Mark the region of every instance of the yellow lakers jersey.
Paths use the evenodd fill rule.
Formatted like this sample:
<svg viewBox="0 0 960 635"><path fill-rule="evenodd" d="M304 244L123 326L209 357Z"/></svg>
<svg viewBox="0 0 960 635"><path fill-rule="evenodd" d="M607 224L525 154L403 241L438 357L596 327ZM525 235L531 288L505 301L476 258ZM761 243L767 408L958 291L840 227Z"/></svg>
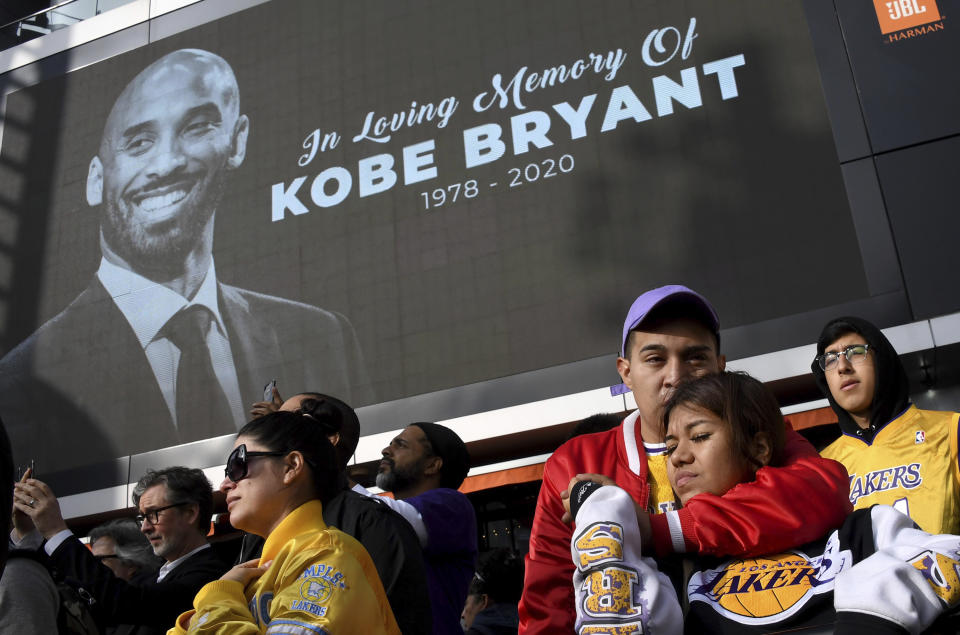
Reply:
<svg viewBox="0 0 960 635"><path fill-rule="evenodd" d="M958 429L960 413L921 410L911 405L905 412L878 431L871 444L853 435L845 434L822 451L822 455L840 462L847 468L850 478L850 499L855 509L867 508L875 504L889 505L908 515L926 532L960 534L960 466L958 462Z"/></svg>
<svg viewBox="0 0 960 635"><path fill-rule="evenodd" d="M667 475L666 443L649 443L643 442L647 460L648 475L647 479L650 488L649 503L649 511L656 513L662 513L677 510L675 495Z"/></svg>

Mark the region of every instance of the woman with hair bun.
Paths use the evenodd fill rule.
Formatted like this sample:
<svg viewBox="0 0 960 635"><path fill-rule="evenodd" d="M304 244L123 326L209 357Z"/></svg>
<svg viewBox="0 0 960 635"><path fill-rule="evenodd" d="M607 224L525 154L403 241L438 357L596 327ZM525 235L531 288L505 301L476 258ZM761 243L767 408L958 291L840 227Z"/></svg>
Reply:
<svg viewBox="0 0 960 635"><path fill-rule="evenodd" d="M194 610L181 615L171 633L303 633L400 633L375 567L366 551L355 539L322 522L323 503L342 488L341 475L334 449L321 425L300 413L274 412L254 420L240 430L227 463L220 490L225 493L232 526L266 538L261 558L235 566L220 579L204 586L194 600Z"/></svg>

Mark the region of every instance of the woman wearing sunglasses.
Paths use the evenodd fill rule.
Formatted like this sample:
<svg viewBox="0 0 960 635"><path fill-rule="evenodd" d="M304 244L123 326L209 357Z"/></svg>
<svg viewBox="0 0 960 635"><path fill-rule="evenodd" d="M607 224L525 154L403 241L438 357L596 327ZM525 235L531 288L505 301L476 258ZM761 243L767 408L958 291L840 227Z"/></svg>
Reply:
<svg viewBox="0 0 960 635"><path fill-rule="evenodd" d="M931 535L918 530L909 518L890 507L881 505L851 513L840 528L817 540L780 553L724 559L695 555L679 592L687 609L684 617L675 593L651 559L643 558L634 506L626 491L589 479L571 482L569 503L577 524L570 549L577 568L574 579L579 628L611 623L644 625L644 632L755 633L834 629L836 633L921 632L942 614L960 605L960 536ZM745 374L724 372L679 385L664 410L668 479L681 506L695 497L723 512L723 494L743 483L767 478L767 465L775 464L783 450L785 425L776 399L760 382ZM745 523L744 534L764 525ZM774 508L755 510L758 520ZM803 509L804 500L793 500L793 506ZM952 622L944 632L955 632Z"/></svg>
<svg viewBox="0 0 960 635"><path fill-rule="evenodd" d="M919 410L910 403L907 374L894 348L880 330L870 323L855 316L833 319L824 328L817 342L817 356L811 366L816 382L838 417L842 436L822 451L823 456L842 462L850 474L850 499L856 510L878 504L891 505L912 518L922 529L932 532L960 533L960 464L958 460L959 413Z"/></svg>
<svg viewBox="0 0 960 635"><path fill-rule="evenodd" d="M375 568L366 551L356 540L322 522L322 504L342 487L336 454L322 427L300 413L278 412L263 416L242 427L226 464L226 477L219 489L224 492L232 526L266 538L261 558L234 567L220 579L204 586L194 600L195 610L182 614L171 633L400 633Z"/></svg>

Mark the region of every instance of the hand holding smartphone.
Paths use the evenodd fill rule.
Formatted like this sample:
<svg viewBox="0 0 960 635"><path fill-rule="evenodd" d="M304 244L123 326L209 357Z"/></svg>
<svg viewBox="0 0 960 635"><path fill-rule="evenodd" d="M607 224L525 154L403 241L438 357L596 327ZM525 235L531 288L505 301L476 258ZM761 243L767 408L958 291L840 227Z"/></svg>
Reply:
<svg viewBox="0 0 960 635"><path fill-rule="evenodd" d="M23 482L29 478L36 478L35 475L36 470L35 467L35 460L31 458L29 465L24 470L23 466L18 466L17 471L17 478L19 482Z"/></svg>
<svg viewBox="0 0 960 635"><path fill-rule="evenodd" d="M276 380L271 380L264 386L263 393L263 400L252 405L250 412L251 417L256 418L263 416L269 413L278 411L283 402L276 388L277 383Z"/></svg>

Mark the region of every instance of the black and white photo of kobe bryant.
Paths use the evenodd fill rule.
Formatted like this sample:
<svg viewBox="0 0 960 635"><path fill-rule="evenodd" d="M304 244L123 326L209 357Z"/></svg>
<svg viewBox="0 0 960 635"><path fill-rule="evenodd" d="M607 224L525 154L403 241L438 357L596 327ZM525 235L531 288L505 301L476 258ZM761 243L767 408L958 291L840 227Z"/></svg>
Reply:
<svg viewBox="0 0 960 635"><path fill-rule="evenodd" d="M64 309L0 360L0 411L17 449L45 456L44 465L66 467L152 450L234 432L247 420L247 407L262 399L264 382L275 379L281 387L320 390L356 404L370 402L369 383L353 328L343 314L230 286L218 280L213 254L214 223L231 211L218 208L231 173L243 164L251 122L242 112L239 87L231 66L219 56L199 49L181 49L160 57L134 77L120 93L106 119L98 152L90 161L86 181L86 203L99 210L101 261L87 288Z"/></svg>

